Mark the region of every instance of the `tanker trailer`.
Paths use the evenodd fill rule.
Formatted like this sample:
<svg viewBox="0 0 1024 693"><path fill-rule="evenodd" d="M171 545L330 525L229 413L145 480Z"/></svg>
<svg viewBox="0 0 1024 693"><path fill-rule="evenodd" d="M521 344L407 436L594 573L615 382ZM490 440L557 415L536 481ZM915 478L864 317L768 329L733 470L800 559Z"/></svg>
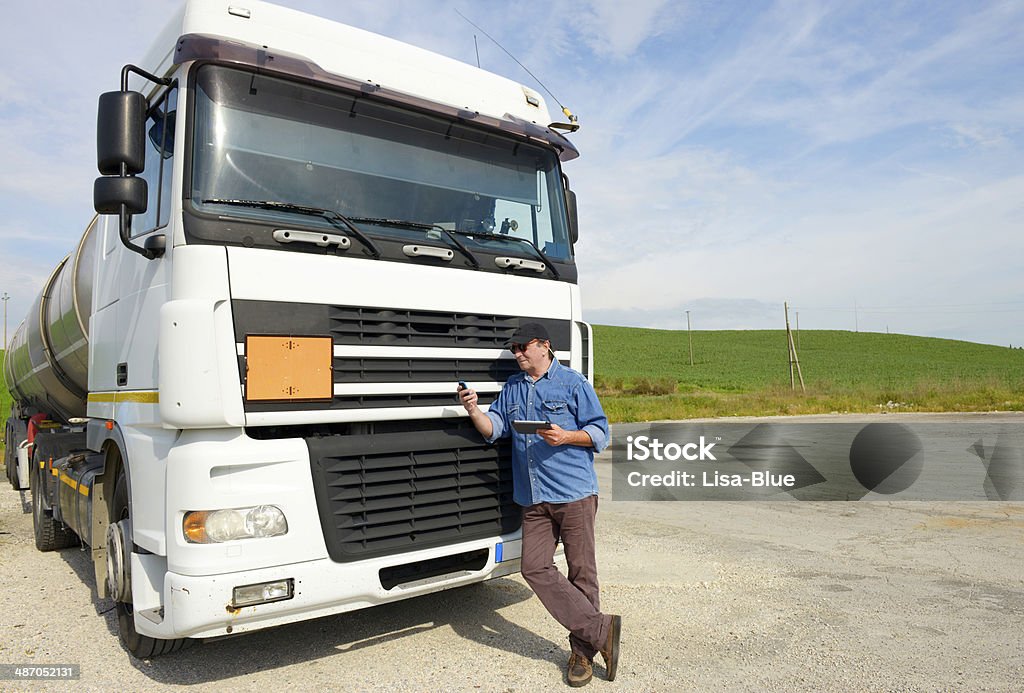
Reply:
<svg viewBox="0 0 1024 693"><path fill-rule="evenodd" d="M60 480L60 473L47 466L85 445L85 420L88 379L88 331L96 256L96 219L89 225L73 253L62 260L51 273L25 319L16 330L5 354L3 374L14 401L5 424L5 472L14 489L50 489ZM36 544L43 551L77 544L77 537L55 515L50 492L32 493Z"/></svg>

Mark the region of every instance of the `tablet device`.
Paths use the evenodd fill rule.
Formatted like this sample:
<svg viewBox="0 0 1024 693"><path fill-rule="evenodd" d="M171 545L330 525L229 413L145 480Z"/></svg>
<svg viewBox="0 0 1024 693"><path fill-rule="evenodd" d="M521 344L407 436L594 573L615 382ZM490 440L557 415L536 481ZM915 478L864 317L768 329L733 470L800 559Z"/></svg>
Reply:
<svg viewBox="0 0 1024 693"><path fill-rule="evenodd" d="M547 421L533 420L514 420L512 423L513 429L517 432L524 434L533 434L538 429L551 429L552 427L551 423Z"/></svg>

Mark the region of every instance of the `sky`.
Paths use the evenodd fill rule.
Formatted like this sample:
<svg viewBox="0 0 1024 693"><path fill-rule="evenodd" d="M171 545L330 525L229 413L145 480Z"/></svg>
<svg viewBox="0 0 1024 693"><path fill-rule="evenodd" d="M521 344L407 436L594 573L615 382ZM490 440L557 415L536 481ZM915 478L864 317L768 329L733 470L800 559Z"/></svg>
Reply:
<svg viewBox="0 0 1024 693"><path fill-rule="evenodd" d="M468 62L482 67L541 90L529 75L456 11L462 12L511 52L578 116L581 128L572 138L582 155L564 167L579 198L581 238L576 248L585 319L597 323L685 330L688 310L693 329L783 329L785 301L801 328L903 333L1020 347L1024 341L1024 2L861 2L675 1L665 0L371 1L279 0L285 5L383 34ZM9 293L9 335L22 319L54 265L73 248L92 215L96 98L118 86L120 66L141 57L177 2L168 0L0 2L0 276L0 294Z"/></svg>

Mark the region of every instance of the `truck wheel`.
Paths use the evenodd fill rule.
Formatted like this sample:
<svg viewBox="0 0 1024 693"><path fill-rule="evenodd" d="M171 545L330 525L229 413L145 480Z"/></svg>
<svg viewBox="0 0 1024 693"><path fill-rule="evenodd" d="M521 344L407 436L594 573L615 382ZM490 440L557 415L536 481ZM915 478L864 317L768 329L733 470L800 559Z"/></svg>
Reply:
<svg viewBox="0 0 1024 693"><path fill-rule="evenodd" d="M37 549L44 552L62 549L78 545L79 541L77 536L62 523L55 520L52 515L52 509L48 510L44 501L45 485L42 476L43 470L39 470L37 464L31 464L30 481L33 509L33 523L35 543Z"/></svg>
<svg viewBox="0 0 1024 693"><path fill-rule="evenodd" d="M171 639L159 639L139 634L135 627L133 607L131 603L115 601L119 632L122 642L131 655L140 659L148 659L177 651L194 644L194 640L189 638ZM118 522L129 517L129 497L126 477L122 471L116 483L112 504L111 523ZM125 556L126 569L130 570L130 556ZM127 545L126 550L131 551L132 547Z"/></svg>
<svg viewBox="0 0 1024 693"><path fill-rule="evenodd" d="M5 447L5 462L6 474L9 482L14 490L18 490L20 485L17 476L17 465L16 458L12 459Z"/></svg>

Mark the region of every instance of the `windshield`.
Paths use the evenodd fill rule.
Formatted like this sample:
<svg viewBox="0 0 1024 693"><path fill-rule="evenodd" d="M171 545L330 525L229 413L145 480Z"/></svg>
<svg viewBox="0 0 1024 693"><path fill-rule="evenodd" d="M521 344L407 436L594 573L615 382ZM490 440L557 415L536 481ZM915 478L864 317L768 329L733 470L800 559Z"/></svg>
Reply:
<svg viewBox="0 0 1024 693"><path fill-rule="evenodd" d="M571 250L566 228L561 176L555 154L544 148L428 115L407 111L348 94L220 66L206 65L198 72L191 195L193 207L201 211L324 226L330 222L309 216L299 222L284 209L230 206L224 200L261 200L331 210L351 219L368 235L385 238L423 238L426 231L373 220L414 222L458 233L470 250L535 257L537 253L526 243L500 242L487 234L504 235L529 241L551 260L571 261Z"/></svg>

